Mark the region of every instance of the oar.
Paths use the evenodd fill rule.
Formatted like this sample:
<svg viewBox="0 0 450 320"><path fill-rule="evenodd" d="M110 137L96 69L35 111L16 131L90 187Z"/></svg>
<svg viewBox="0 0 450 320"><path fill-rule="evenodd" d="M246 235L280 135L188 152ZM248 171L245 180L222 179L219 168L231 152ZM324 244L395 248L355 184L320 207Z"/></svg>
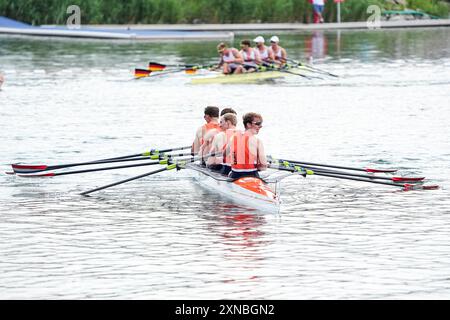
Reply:
<svg viewBox="0 0 450 320"><path fill-rule="evenodd" d="M305 173L308 169L318 173L325 173L341 175L354 177L358 177L370 179L381 180L391 181L395 183L407 183L405 182L414 183L419 183L423 181L426 177L383 177L370 175L356 174L346 172L342 171L332 170L315 167L302 165L296 165L292 163L286 161L280 162L275 160L270 163L272 164L280 166L298 168L304 169Z"/></svg>
<svg viewBox="0 0 450 320"><path fill-rule="evenodd" d="M118 162L115 160L120 160L139 157L149 157L154 160L155 156L159 156L170 152L188 149L192 146L183 146L185 147L180 147L157 150L159 149L152 149L149 151L141 153L123 156L116 157L85 162L67 164L55 165L49 165L41 164L37 165L21 164L12 164L12 169L17 173L30 173L44 171L59 169L77 166L99 164L111 162ZM153 156L154 158L151 158Z"/></svg>
<svg viewBox="0 0 450 320"><path fill-rule="evenodd" d="M135 69L135 77L139 79L145 77L149 77L154 78L152 77L160 76L168 74L175 73L182 71L183 71L184 67L183 69L170 70L170 71L163 72L159 72L151 76L150 76L152 72L151 70L139 69Z"/></svg>
<svg viewBox="0 0 450 320"><path fill-rule="evenodd" d="M212 67L215 65L208 65L188 64L164 64L156 62L149 62L149 70L154 71L162 71L169 67L180 68L181 70L184 69L207 69Z"/></svg>
<svg viewBox="0 0 450 320"><path fill-rule="evenodd" d="M309 80L314 79L319 79L323 80L323 78L319 77L312 76L308 76L285 69L281 68L282 69L278 69L277 71L286 73L299 76L303 77Z"/></svg>
<svg viewBox="0 0 450 320"><path fill-rule="evenodd" d="M195 156L197 157L192 157L189 159L181 161L174 161L174 162L167 165L166 167L156 170L143 174L113 183L87 191L81 193L81 195L87 195L91 193L111 187L115 186L131 181L151 175L161 172L174 169L181 169L185 167L186 163L191 162L193 162L200 159L202 157ZM211 155L207 155L207 156L211 156L212 154Z"/></svg>
<svg viewBox="0 0 450 320"><path fill-rule="evenodd" d="M313 175L322 176L340 179L365 182L371 183L391 186L402 187L404 191L415 190L432 190L440 188L436 185L427 185L425 186L421 184L407 184L409 183L402 184L372 180L368 179L358 178L342 175L328 173L324 173L314 172L313 170L309 170L303 171L300 167L294 168L281 166L271 165L268 167L275 169L285 171L296 172L306 177L306 175Z"/></svg>
<svg viewBox="0 0 450 320"><path fill-rule="evenodd" d="M297 160L277 159L273 158L269 156L268 158L272 161L277 160L280 162L282 162L286 161L293 164L300 165L308 165L315 166L332 168L339 169L343 169L348 170L365 172L372 173L393 173L399 171L396 169L385 169L363 168L359 168L343 166L327 164L314 163L310 162L306 162Z"/></svg>
<svg viewBox="0 0 450 320"><path fill-rule="evenodd" d="M83 170L79 170L63 172L54 173L54 172L47 173L27 174L17 174L17 176L22 177L30 178L41 177L52 177L66 175L77 174L100 171L111 170L136 167L154 165L163 164L167 164L169 160L165 160L142 163L131 165L126 165L106 167L90 169Z"/></svg>
<svg viewBox="0 0 450 320"><path fill-rule="evenodd" d="M183 68L167 71L157 73L149 77L153 78L159 76L161 76L169 74L177 73L182 71L186 68L183 67Z"/></svg>
<svg viewBox="0 0 450 320"><path fill-rule="evenodd" d="M33 173L18 173L17 176L22 177L51 177L65 175L84 173L100 171L111 170L126 168L145 166L149 165L166 164L170 161L172 161L176 158L189 155L192 153L187 154L171 155L172 156L162 155L156 158L155 156L147 157L118 160L110 161L105 163L132 161L144 160L155 159L159 159L158 161L154 161L141 163L133 165L126 165L105 167L89 169L61 172L56 173L52 172L48 173L39 173L35 174ZM180 158L176 160L181 160Z"/></svg>
<svg viewBox="0 0 450 320"><path fill-rule="evenodd" d="M338 75L331 73L327 71L316 68L307 64L305 64L295 60L287 58L285 61L290 62L291 62L298 65L312 70L313 71L315 71L324 74L334 77L339 77Z"/></svg>
<svg viewBox="0 0 450 320"><path fill-rule="evenodd" d="M161 172L169 170L176 168L176 164L171 164L173 165L169 165L166 167L162 168L134 177L119 181L120 182L113 183L100 187L90 190L83 192L79 195L81 195L85 196L91 193L121 184L134 180L144 177Z"/></svg>
<svg viewBox="0 0 450 320"><path fill-rule="evenodd" d="M286 73L303 77L309 80L314 79L319 79L323 80L323 78L317 77L309 76L294 72L284 68L279 68L273 65L266 62L263 62L262 65L268 69L272 71L275 71L282 72ZM262 70L264 70L264 68L259 69Z"/></svg>

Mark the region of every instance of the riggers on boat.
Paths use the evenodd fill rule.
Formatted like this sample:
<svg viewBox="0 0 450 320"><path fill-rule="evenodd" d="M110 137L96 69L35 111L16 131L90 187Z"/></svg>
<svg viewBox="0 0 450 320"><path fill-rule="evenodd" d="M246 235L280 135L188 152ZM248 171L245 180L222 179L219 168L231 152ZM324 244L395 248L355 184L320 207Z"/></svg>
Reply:
<svg viewBox="0 0 450 320"><path fill-rule="evenodd" d="M213 190L233 201L238 204L240 204L263 211L273 213L278 213L280 209L279 182L267 183L260 178L250 177L244 177L235 180L222 175L222 174L210 170L197 164L191 163L185 167L193 170L196 174L195 180L201 185L209 190Z"/></svg>

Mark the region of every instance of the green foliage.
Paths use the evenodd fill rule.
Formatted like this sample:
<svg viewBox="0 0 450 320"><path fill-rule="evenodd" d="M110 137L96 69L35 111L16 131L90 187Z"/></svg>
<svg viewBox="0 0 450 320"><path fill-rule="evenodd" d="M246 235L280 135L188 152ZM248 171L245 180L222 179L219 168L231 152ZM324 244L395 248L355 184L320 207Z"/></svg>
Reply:
<svg viewBox="0 0 450 320"><path fill-rule="evenodd" d="M247 23L296 22L309 23L312 19L312 7L308 0L126 0L47 0L43 1L31 0L0 0L0 15L37 25L44 24L64 24L69 15L66 11L68 6L73 4L81 7L81 19L83 24L111 24L198 23ZM383 0L346 0L341 7L341 13L342 21L361 21L367 19L367 6L374 4L387 9L394 9ZM408 0L407 8L423 11L430 14L442 17L449 17L449 1L437 0ZM334 1L328 0L325 9L325 20L329 22L336 21L336 7Z"/></svg>
<svg viewBox="0 0 450 320"><path fill-rule="evenodd" d="M448 17L449 13L449 5L441 1L433 0L412 0L408 1L408 8L416 10L420 10L429 14L442 17Z"/></svg>

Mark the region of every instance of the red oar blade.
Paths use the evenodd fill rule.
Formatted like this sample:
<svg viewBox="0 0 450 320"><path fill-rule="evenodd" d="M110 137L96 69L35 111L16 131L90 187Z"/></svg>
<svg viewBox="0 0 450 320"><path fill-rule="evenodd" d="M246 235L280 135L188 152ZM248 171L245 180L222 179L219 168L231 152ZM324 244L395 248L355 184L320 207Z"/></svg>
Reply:
<svg viewBox="0 0 450 320"><path fill-rule="evenodd" d="M15 173L30 173L42 171L46 170L48 166L44 165L26 165L16 164L12 164L12 168Z"/></svg>
<svg viewBox="0 0 450 320"><path fill-rule="evenodd" d="M148 67L150 71L162 71L166 69L166 65L165 65L158 63L154 62L150 62Z"/></svg>
<svg viewBox="0 0 450 320"><path fill-rule="evenodd" d="M426 178L424 177L394 177L390 179L395 182L420 182L424 180Z"/></svg>
<svg viewBox="0 0 450 320"><path fill-rule="evenodd" d="M397 169L379 169L369 168L365 168L365 171L369 173L394 173L398 171Z"/></svg>
<svg viewBox="0 0 450 320"><path fill-rule="evenodd" d="M55 173L43 173L41 174L17 174L17 176L22 177L30 178L41 177L51 177L55 175Z"/></svg>
<svg viewBox="0 0 450 320"><path fill-rule="evenodd" d="M427 186L422 186L422 189L425 190L436 190L440 188L438 185L425 185Z"/></svg>
<svg viewBox="0 0 450 320"><path fill-rule="evenodd" d="M152 71L143 69L135 69L135 73L134 74L136 78L148 77Z"/></svg>
<svg viewBox="0 0 450 320"><path fill-rule="evenodd" d="M419 190L435 190L439 189L439 186L437 185L423 185L409 184L405 184L403 189L404 191Z"/></svg>

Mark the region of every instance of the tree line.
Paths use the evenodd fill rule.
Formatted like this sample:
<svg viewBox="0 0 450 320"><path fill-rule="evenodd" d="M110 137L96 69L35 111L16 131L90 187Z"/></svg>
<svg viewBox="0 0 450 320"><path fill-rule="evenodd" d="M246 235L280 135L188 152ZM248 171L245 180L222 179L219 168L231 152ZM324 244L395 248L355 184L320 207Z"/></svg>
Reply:
<svg viewBox="0 0 450 320"><path fill-rule="evenodd" d="M65 24L68 16L67 9L69 5L78 5L81 10L81 24L177 24L184 23L190 24L205 23L270 23L291 22L308 23L312 22L312 6L309 0L127 0L48 0L44 1L26 0L0 0L0 15L35 25L48 24ZM403 5L396 5L384 0L345 0L341 8L342 21L363 21L368 18L367 7L371 5L378 5L384 9L404 9ZM408 0L406 8L420 10L436 16L448 18L450 4L449 0ZM327 0L324 17L327 22L336 22L336 6L333 0Z"/></svg>

